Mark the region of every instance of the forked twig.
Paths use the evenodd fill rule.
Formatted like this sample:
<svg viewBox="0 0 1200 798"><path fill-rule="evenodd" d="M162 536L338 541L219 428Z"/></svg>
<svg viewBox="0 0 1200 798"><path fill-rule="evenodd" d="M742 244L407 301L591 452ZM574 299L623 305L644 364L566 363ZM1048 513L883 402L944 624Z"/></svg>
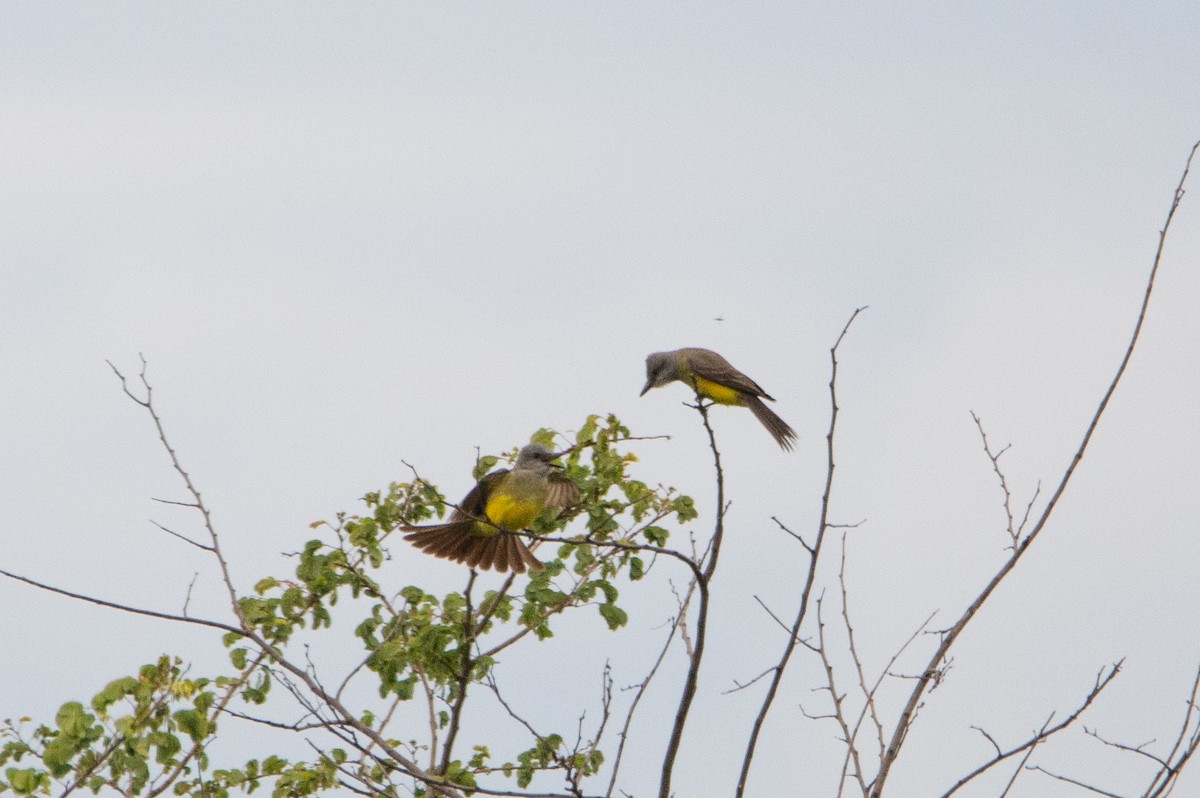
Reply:
<svg viewBox="0 0 1200 798"><path fill-rule="evenodd" d="M1103 670L1097 675L1094 686L1078 707L1064 720L1052 726L1049 725L1052 715L1034 735L1023 743L1003 752L990 736L988 738L997 749L996 755L959 779L952 787L942 794L941 798L948 798L969 782L998 764L1018 754L1030 752L1034 747L1053 735L1069 727L1087 710L1100 694L1120 672L1123 660L1111 665L1106 674Z"/></svg>

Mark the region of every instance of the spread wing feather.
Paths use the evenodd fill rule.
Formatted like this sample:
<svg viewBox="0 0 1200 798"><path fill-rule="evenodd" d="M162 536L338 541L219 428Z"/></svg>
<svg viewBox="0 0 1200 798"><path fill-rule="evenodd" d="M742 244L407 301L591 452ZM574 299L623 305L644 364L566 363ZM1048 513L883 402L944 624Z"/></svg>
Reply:
<svg viewBox="0 0 1200 798"><path fill-rule="evenodd" d="M557 471L549 476L548 489L545 506L549 508L563 508L573 506L579 502L581 495L578 487L563 473Z"/></svg>

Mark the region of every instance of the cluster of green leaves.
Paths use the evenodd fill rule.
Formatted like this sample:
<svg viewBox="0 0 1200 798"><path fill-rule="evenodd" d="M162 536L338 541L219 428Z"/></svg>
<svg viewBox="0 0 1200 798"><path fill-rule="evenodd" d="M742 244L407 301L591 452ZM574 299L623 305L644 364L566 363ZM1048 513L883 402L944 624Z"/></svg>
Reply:
<svg viewBox="0 0 1200 798"><path fill-rule="evenodd" d="M234 789L251 792L270 779L275 796L311 795L333 787L348 774L373 793L396 794L395 777L405 769L380 757L380 744L398 752L402 736L410 753L429 752L429 772L469 790L481 774L501 772L525 787L539 770L558 769L578 779L595 773L604 760L596 741L570 751L559 734L532 735L532 746L500 765L490 765L492 740L473 745L469 755L456 755L458 715L471 685L486 684L504 651L522 640L551 638L556 617L593 605L610 631L627 625L628 613L620 604L620 582L641 580L668 539L667 523L685 523L697 515L691 499L661 486L653 488L627 474L636 457L619 445L631 436L616 417L590 416L563 460L564 476L580 488L579 506L541 517L532 527L545 568L520 577L512 574L482 592L471 575L465 589L438 596L418 586L387 587L382 568L394 554L388 548L392 534L444 516L450 504L436 487L419 477L364 496L365 514L339 514L335 521L313 524L327 533L304 544L292 576L264 578L236 602L236 631L223 637L235 674L214 679L185 679L178 662L164 658L135 676L111 682L93 701L90 713L79 703L65 704L53 726L40 726L30 734L11 724L1 731L0 764L11 763L0 786L19 795L47 794L54 782L98 790L109 786L130 795L147 792L166 778L177 794L222 798ZM320 645L316 634L332 630L336 619L352 614L354 635L363 650L363 665L341 683L371 677L382 705L337 710L317 681L288 684L291 691L308 689L305 714L316 707L340 729L336 742L351 750L328 748L308 762L290 762L272 755L236 768L210 769L204 744L212 738L223 702L238 700L248 711L269 701L275 676L266 666L286 664L302 630L306 647ZM414 729L390 730L396 704L420 697L429 714L429 740L417 743ZM473 471L476 480L516 453L478 458ZM541 429L531 439L552 446L561 436ZM425 555L406 547L398 555L404 563ZM312 667L302 658L293 676ZM355 603L334 613L339 600Z"/></svg>
<svg viewBox="0 0 1200 798"><path fill-rule="evenodd" d="M516 775L518 787L525 788L529 786L536 772L553 768L560 767L581 777L594 776L604 762L604 754L593 746L587 751L575 751L564 754L564 740L560 735L552 734L544 737L539 737L531 748L517 755L518 764L515 768L510 764L504 767L505 775Z"/></svg>
<svg viewBox="0 0 1200 798"><path fill-rule="evenodd" d="M210 714L223 680L187 679L179 661L164 656L155 663L143 666L136 675L113 680L91 699L90 710L78 702L68 702L59 709L53 725L40 725L27 733L22 724L8 723L0 732L5 741L0 750L0 765L12 762L26 767L7 767L0 782L0 793L10 789L17 795L48 794L53 783L70 784L97 792L106 787L139 794L156 778L189 772L191 762L202 768L208 763L203 743L216 731Z"/></svg>
<svg viewBox="0 0 1200 798"><path fill-rule="evenodd" d="M250 793L271 782L275 797L311 795L336 786L339 760L346 761L346 753L335 750L311 763L292 763L278 756L249 760L242 767L210 770L207 746L216 735L219 705L228 693L243 687L256 668L250 665L241 675L188 679L180 660L164 656L138 670L137 675L113 680L91 699L89 708L78 702L67 702L57 712L54 725L41 725L27 731L28 718L0 726L0 765L9 764L0 780L0 793L11 791L16 796L45 796L60 788L64 793L84 788L96 794L107 789L126 795L158 794L169 789L176 796L188 795L206 798L228 798L232 789Z"/></svg>

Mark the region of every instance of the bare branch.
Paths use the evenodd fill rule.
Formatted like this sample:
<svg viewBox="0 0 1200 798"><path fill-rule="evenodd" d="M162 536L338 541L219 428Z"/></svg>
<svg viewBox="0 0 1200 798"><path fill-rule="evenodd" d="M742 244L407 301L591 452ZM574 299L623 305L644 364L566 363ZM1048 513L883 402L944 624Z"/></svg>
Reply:
<svg viewBox="0 0 1200 798"><path fill-rule="evenodd" d="M727 695L744 690L752 686L774 672L774 666L765 670L758 675L746 682L740 682L734 678L735 687L724 691L721 693Z"/></svg>
<svg viewBox="0 0 1200 798"><path fill-rule="evenodd" d="M1020 761L1007 782L1004 790L998 798L1006 798L1020 775L1026 770L1028 761L1036 749L1039 743L1034 743L1025 752ZM1053 712L1046 722L1047 725L1053 717Z"/></svg>
<svg viewBox="0 0 1200 798"><path fill-rule="evenodd" d="M807 615L816 569L825 535L829 525L830 502L835 468L834 453L834 439L839 410L836 389L838 362L837 358L838 350L850 327L861 312L868 308L864 306L855 309L830 350L831 370L829 386L831 408L830 423L826 437L827 467L815 542L810 546L801 540L809 555L808 567L795 619L791 627L789 635L759 711L753 723L744 754L735 795L739 798L743 798L758 740L777 693L788 664L798 642L800 629Z"/></svg>
<svg viewBox="0 0 1200 798"><path fill-rule="evenodd" d="M338 721L315 721L306 723L300 721L288 723L250 715L226 707L222 710L224 714L252 723L288 731L299 732L320 729L326 729L339 725Z"/></svg>
<svg viewBox="0 0 1200 798"><path fill-rule="evenodd" d="M645 693L664 660L676 633L686 621L685 610L693 592L689 590L687 598L681 605L681 610L671 621L669 633L655 661L647 675L636 687L636 693L628 711L619 736L620 740L615 757L605 798L611 798L619 771L634 715Z"/></svg>
<svg viewBox="0 0 1200 798"><path fill-rule="evenodd" d="M1080 443L1054 491L1034 526L945 636L915 685L897 722L870 798L881 798L887 777L900 752L922 697L941 672L942 666L954 644L983 604L1021 559L1045 527L1083 457L1103 415L1124 374L1140 336L1151 298L1167 234L1184 192L1183 188L1189 173L1193 157L1200 146L1199 140L1191 149L1171 203L1149 274L1142 302L1128 345L1115 374L1092 417Z"/></svg>
<svg viewBox="0 0 1200 798"><path fill-rule="evenodd" d="M52 593L138 615L214 628L229 633L247 636L244 630L221 622L139 608L71 591L44 583L0 569L0 574L9 578Z"/></svg>
<svg viewBox="0 0 1200 798"><path fill-rule="evenodd" d="M1124 796L1106 791L1078 780L1061 775L1048 770L1041 766L1036 764L1028 767L1028 769L1042 773L1057 780L1077 786L1099 795L1106 796L1106 798L1124 798Z"/></svg>
<svg viewBox="0 0 1200 798"><path fill-rule="evenodd" d="M985 730L982 727L974 726L969 727L977 731L988 740L988 742L992 745L996 752L997 756L1002 756L1002 749L992 736Z"/></svg>
<svg viewBox="0 0 1200 798"><path fill-rule="evenodd" d="M193 509L198 509L199 505L195 501L188 502L151 497L152 501L163 504L188 508Z"/></svg>
<svg viewBox="0 0 1200 798"><path fill-rule="evenodd" d="M1148 746L1153 744L1156 740L1150 740L1135 746L1106 739L1095 730L1084 727L1084 733L1105 745L1121 751L1138 755L1148 759L1160 767L1170 767L1167 761L1144 750Z"/></svg>
<svg viewBox="0 0 1200 798"><path fill-rule="evenodd" d="M792 631L790 627L781 620L765 603L758 595L752 596L755 600L763 609L787 634L791 635Z"/></svg>
<svg viewBox="0 0 1200 798"><path fill-rule="evenodd" d="M167 438L162 420L152 402L152 387L146 378L147 362L143 355L139 355L142 364L139 377L145 392L145 400L138 399L129 388L125 377L116 366L109 361L110 367L120 380L123 391L151 416L160 440L170 459L173 468L180 476L193 500L191 505L200 512L211 542L211 551L217 560L229 595L232 610L243 627L247 626L230 573L229 567L221 549L218 536L211 518L211 514L189 474L183 467L174 449Z"/></svg>
<svg viewBox="0 0 1200 798"><path fill-rule="evenodd" d="M801 544L804 549L810 553L810 555L814 553L814 548L807 543L799 533L793 531L775 516L771 516L771 520L775 522L780 529L792 537Z"/></svg>
<svg viewBox="0 0 1200 798"><path fill-rule="evenodd" d="M864 707L856 722L851 735L851 740L855 741L865 717L869 715L876 732L876 739L880 758L884 750L884 727L878 716L875 698L875 687L868 688L862 664L858 652L854 630L849 611L845 574L846 556L846 534L843 533L841 543L841 553L838 578L841 594L842 617L848 641L848 647L856 672L859 686L864 698Z"/></svg>
<svg viewBox="0 0 1200 798"><path fill-rule="evenodd" d="M855 735L850 728L843 710L844 694L839 693L836 682L834 669L827 648L823 615L823 597L816 599L816 610L818 634L816 649L826 676L826 689L830 695L832 706L831 717L837 724L841 732L841 739L847 747L839 783L839 794L848 776L852 776L860 789L861 794L865 796L869 789L863 769Z"/></svg>
<svg viewBox="0 0 1200 798"><path fill-rule="evenodd" d="M1200 692L1200 668L1193 681L1182 725L1171 750L1166 759L1166 763L1154 777L1144 794L1145 798L1158 798L1169 794L1183 769L1200 746L1200 723L1189 733L1189 729L1198 710L1197 697Z"/></svg>
<svg viewBox="0 0 1200 798"><path fill-rule="evenodd" d="M149 519L151 523L163 531L178 538L183 541L210 553L214 550L211 546L201 543L174 531L157 522L152 519ZM190 507L195 505L186 505Z"/></svg>
<svg viewBox="0 0 1200 798"><path fill-rule="evenodd" d="M708 435L710 447L713 454L717 488L717 513L714 531L709 541L706 553L701 559L704 564L703 572L697 576L694 583L698 592L699 602L696 621L695 640L687 671L683 690L663 761L659 791L659 798L671 798L670 786L674 765L691 705L697 688L699 672L705 651L709 602L709 585L717 566L725 529L724 521L728 506L725 499L724 484L724 474L714 432L710 423L706 404L698 400L696 406Z"/></svg>
<svg viewBox="0 0 1200 798"><path fill-rule="evenodd" d="M1019 544L1019 529L1014 519L1012 508L1012 494L1005 474L999 464L1000 457L1012 446L1008 444L997 452L993 452L981 420L975 413L971 411L971 416L977 426L985 453L991 462L993 469L997 476L1003 495L1003 506L1007 521L1006 529L1011 541L1010 547L1014 552Z"/></svg>
<svg viewBox="0 0 1200 798"><path fill-rule="evenodd" d="M948 798L964 785L1001 762L1015 755L1029 750L1051 736L1068 727L1080 717L1119 673L1123 664L1123 659L1109 667L1106 674L1103 668L1098 674L1093 687L1080 705L1064 720L1053 726L1048 726L1053 713L1040 730L1022 744L1003 752L993 739L980 729L998 751L994 757L961 778L943 794L941 798Z"/></svg>

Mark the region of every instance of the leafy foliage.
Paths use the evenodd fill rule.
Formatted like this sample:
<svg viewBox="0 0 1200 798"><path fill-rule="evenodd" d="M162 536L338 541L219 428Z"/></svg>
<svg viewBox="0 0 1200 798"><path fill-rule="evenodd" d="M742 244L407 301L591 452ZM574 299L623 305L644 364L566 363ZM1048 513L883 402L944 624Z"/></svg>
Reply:
<svg viewBox="0 0 1200 798"><path fill-rule="evenodd" d="M223 635L231 670L216 677L189 678L181 661L167 656L105 686L89 704L65 703L52 724L8 723L0 730L1 791L21 796L45 795L56 789L116 790L128 795L190 795L223 798L235 790L251 794L268 783L274 796L311 796L349 783L359 790L384 795L439 793L438 782L473 788L485 777L507 776L523 789L540 773L557 770L571 784L596 773L604 761L598 738L568 746L560 733L531 733L530 743L502 765L493 765L491 750L512 740L480 740L461 755L458 737L460 712L473 685L495 690L493 672L506 649L550 638L563 615L594 607L606 629L616 631L628 625L628 611L620 605L622 587L645 578L650 562L668 542L668 525L696 518L693 500L661 486L654 488L628 475L637 458L621 445L631 434L615 417L589 416L563 459L565 476L578 486L582 497L578 507L539 518L530 528L546 567L478 594L473 573L463 590L437 595L417 585L388 586L381 572L394 535L412 525L443 517L450 506L438 488L418 476L364 496L365 511L312 524L321 534L303 545L292 574L263 577L231 607L233 631ZM282 726L324 736L329 744L306 761L290 761L272 754L234 766L211 767L208 749L220 726L278 705L296 707L304 709L303 721ZM330 637L337 603L349 603L337 617L353 616L353 639L362 648L362 664L342 682L369 680L379 703L349 708L310 674L306 649L347 643ZM396 707L409 701L425 708L428 728L398 727ZM515 448L504 456L481 456L472 468L475 479L515 456ZM542 428L531 439L552 446L561 441L559 434ZM421 769L414 764L419 755L430 763Z"/></svg>

